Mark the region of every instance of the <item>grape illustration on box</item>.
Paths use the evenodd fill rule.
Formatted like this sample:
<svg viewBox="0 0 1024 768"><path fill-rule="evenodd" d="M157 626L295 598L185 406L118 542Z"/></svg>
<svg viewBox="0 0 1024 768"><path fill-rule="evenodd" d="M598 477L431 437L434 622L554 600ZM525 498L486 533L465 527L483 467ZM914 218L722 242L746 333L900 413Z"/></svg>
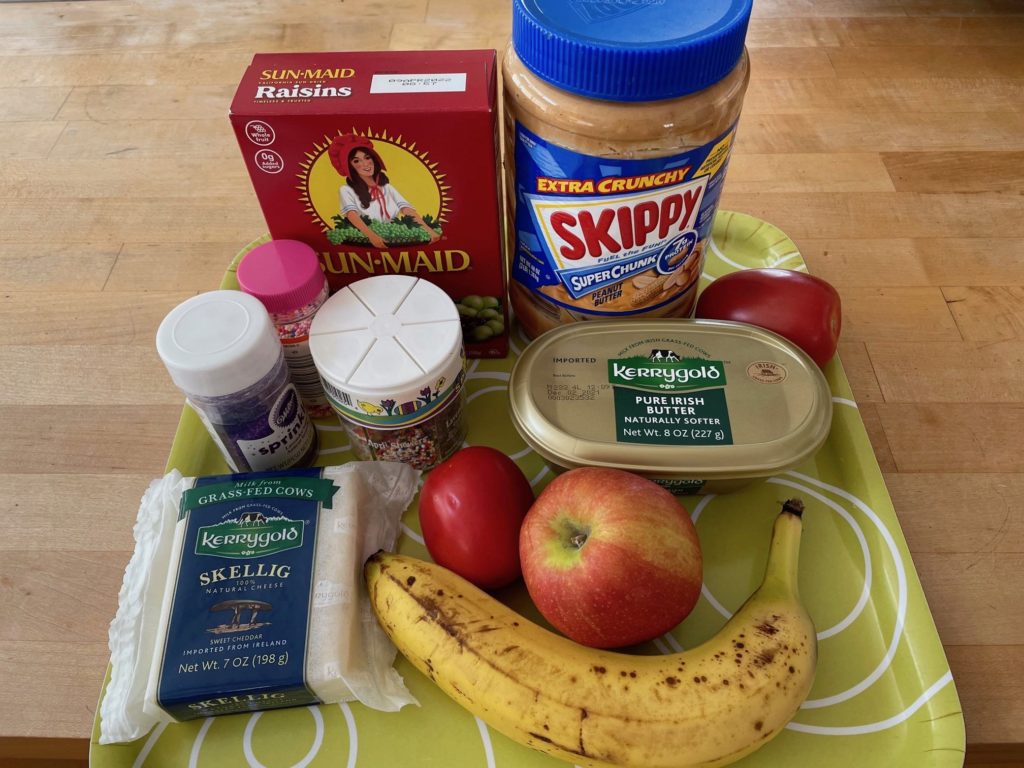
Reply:
<svg viewBox="0 0 1024 768"><path fill-rule="evenodd" d="M343 179L339 191L340 213L332 218L336 225L327 238L334 244L351 243L383 248L393 245L419 242L432 244L441 238L441 228L429 212L422 216L402 194L388 176L387 167L370 138L350 133L337 136L328 147L327 154L334 168Z"/></svg>

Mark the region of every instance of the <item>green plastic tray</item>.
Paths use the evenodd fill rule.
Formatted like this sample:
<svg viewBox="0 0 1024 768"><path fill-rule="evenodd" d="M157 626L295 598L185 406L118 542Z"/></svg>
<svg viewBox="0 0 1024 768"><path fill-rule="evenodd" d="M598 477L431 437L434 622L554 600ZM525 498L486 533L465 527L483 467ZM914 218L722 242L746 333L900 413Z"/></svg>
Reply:
<svg viewBox="0 0 1024 768"><path fill-rule="evenodd" d="M696 522L705 555L705 587L697 608L679 627L640 650L660 654L694 646L715 633L758 584L765 563L770 530L781 499L798 493L807 505L800 571L800 590L819 631L819 668L809 699L786 730L764 748L737 764L744 767L903 766L916 768L962 766L966 731L948 664L905 541L842 366L836 358L826 370L835 406L831 436L812 462L734 494L683 499ZM376 712L355 703L236 715L157 727L146 737L128 745L98 746L98 721L94 724L90 760L98 768L159 768L245 766L275 768L420 768L520 768L567 765L509 740L455 704L400 656L396 665L421 705L395 713ZM517 331L507 360L471 361L467 372L469 443L494 446L514 457L538 492L552 476L552 470L521 440L508 419L507 384L514 359L528 341ZM704 281L737 269L768 266L807 270L795 244L775 226L745 215L720 211L706 261ZM167 462L188 476L220 473L228 470L198 419L185 408ZM339 464L353 458L339 425L326 421L319 423L322 464ZM426 559L414 504L405 515L399 550ZM504 591L498 596L534 619L537 615L521 585ZM220 287L237 289L233 263Z"/></svg>

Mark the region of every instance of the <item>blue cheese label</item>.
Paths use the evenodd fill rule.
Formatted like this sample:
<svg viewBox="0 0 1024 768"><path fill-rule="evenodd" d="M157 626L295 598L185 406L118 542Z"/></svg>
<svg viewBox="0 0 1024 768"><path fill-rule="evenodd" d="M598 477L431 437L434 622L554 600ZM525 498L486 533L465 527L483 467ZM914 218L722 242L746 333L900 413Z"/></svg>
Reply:
<svg viewBox="0 0 1024 768"><path fill-rule="evenodd" d="M648 314L690 314L702 268L704 243L710 235L728 163L735 126L705 145L675 155L638 160L607 158L585 155L551 143L517 123L515 135L516 189L516 248L512 260L512 277L539 299L579 316L593 318Z"/></svg>
<svg viewBox="0 0 1024 768"><path fill-rule="evenodd" d="M305 678L311 604L314 599L313 570L320 506L330 507L337 488L316 469L197 478L193 487L183 494L177 526L184 527L174 583L159 680L157 699L161 707L177 721L238 712L318 703Z"/></svg>

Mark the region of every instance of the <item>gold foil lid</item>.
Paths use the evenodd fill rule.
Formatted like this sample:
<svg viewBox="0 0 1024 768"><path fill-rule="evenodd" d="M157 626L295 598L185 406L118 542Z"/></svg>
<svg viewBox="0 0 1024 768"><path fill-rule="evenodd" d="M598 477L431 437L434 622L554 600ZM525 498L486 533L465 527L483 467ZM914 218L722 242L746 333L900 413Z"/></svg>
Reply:
<svg viewBox="0 0 1024 768"><path fill-rule="evenodd" d="M823 374L805 353L778 335L746 324L707 320L656 319L582 322L556 328L530 343L511 373L510 392L513 423L530 446L546 459L564 467L609 466L661 477L750 478L774 474L808 459L825 441L831 425L831 393Z"/></svg>

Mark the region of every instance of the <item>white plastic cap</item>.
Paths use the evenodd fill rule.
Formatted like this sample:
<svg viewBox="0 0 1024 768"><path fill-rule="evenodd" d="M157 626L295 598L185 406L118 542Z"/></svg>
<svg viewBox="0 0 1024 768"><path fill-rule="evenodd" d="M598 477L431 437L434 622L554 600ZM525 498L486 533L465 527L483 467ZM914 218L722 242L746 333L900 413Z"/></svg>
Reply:
<svg viewBox="0 0 1024 768"><path fill-rule="evenodd" d="M316 314L310 330L310 350L321 377L334 392L334 401L348 412L370 423L394 421L390 416L420 411L434 396L447 390L460 379L463 364L461 325L455 304L440 288L422 279L403 275L387 275L363 279L340 290L325 303Z"/></svg>
<svg viewBox="0 0 1024 768"><path fill-rule="evenodd" d="M188 395L210 397L224 396L240 391L257 383L273 369L282 354L281 344L268 312L258 299L240 291L218 290L195 296L178 305L161 321L156 338L157 350L175 384Z"/></svg>

